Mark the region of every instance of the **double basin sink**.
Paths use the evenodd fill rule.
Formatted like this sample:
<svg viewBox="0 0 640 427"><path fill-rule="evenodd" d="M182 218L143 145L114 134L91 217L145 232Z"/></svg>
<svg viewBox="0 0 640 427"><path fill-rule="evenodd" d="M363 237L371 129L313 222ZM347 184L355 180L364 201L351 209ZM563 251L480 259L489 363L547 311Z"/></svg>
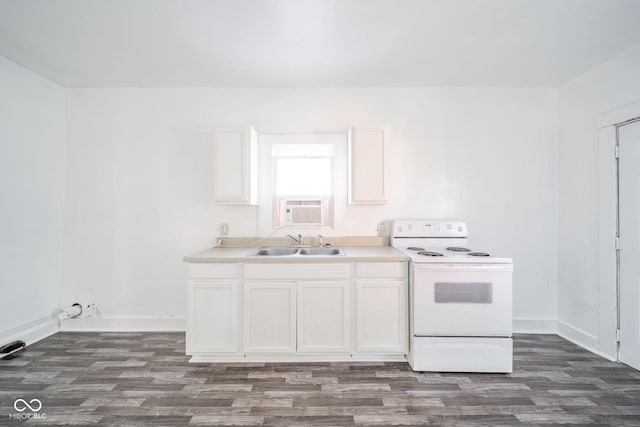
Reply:
<svg viewBox="0 0 640 427"><path fill-rule="evenodd" d="M305 247L301 248L293 247L261 247L246 255L250 257L259 256L257 257L266 256L280 256L278 257L287 256L345 256L344 252L342 248L332 247Z"/></svg>

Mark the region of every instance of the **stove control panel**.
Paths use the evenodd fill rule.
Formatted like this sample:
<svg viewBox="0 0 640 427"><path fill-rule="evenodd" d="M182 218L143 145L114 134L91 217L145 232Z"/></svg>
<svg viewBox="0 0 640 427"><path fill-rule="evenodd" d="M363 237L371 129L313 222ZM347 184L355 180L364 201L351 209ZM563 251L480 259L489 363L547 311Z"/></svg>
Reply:
<svg viewBox="0 0 640 427"><path fill-rule="evenodd" d="M467 237L467 230L466 223L462 221L452 220L430 220L397 220L393 221L392 233L392 237Z"/></svg>

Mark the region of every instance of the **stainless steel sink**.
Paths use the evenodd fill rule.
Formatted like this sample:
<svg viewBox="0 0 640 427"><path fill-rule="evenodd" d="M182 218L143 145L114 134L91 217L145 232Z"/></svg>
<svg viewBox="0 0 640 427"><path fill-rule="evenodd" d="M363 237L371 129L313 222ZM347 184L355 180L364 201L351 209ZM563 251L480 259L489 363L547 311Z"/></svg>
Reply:
<svg viewBox="0 0 640 427"><path fill-rule="evenodd" d="M315 247L311 248L304 248L299 250L299 254L302 255L329 256L345 255L341 248L326 247Z"/></svg>
<svg viewBox="0 0 640 427"><path fill-rule="evenodd" d="M342 248L330 247L294 248L296 247L261 247L246 255L250 257L257 256L274 256L278 257L285 256L345 256L344 252Z"/></svg>
<svg viewBox="0 0 640 427"><path fill-rule="evenodd" d="M262 247L252 252L247 256L286 256L293 255L297 253L299 249L298 248L280 247Z"/></svg>

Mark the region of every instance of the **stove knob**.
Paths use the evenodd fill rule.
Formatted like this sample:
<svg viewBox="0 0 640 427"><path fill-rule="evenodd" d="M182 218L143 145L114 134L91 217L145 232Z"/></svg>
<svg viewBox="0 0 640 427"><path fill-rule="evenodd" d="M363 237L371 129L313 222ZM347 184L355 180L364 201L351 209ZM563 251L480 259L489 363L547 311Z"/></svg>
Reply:
<svg viewBox="0 0 640 427"><path fill-rule="evenodd" d="M452 226L451 224L447 224L446 228L447 226L447 230L448 228L449 230L453 227Z"/></svg>
<svg viewBox="0 0 640 427"><path fill-rule="evenodd" d="M462 226L458 226L457 228L458 232L462 232L463 231L463 227Z"/></svg>

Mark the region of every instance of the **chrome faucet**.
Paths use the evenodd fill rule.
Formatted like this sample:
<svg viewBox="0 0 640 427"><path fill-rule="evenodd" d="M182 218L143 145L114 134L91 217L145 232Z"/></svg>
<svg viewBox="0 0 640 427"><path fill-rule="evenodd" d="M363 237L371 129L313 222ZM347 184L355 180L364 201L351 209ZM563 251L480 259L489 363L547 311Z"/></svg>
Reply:
<svg viewBox="0 0 640 427"><path fill-rule="evenodd" d="M319 234L318 236L319 242L319 247L323 247L324 246L323 243L323 236Z"/></svg>
<svg viewBox="0 0 640 427"><path fill-rule="evenodd" d="M301 246L304 245L304 237L300 234L298 234L298 237L293 236L290 234L286 234L287 237L291 239L299 245Z"/></svg>

